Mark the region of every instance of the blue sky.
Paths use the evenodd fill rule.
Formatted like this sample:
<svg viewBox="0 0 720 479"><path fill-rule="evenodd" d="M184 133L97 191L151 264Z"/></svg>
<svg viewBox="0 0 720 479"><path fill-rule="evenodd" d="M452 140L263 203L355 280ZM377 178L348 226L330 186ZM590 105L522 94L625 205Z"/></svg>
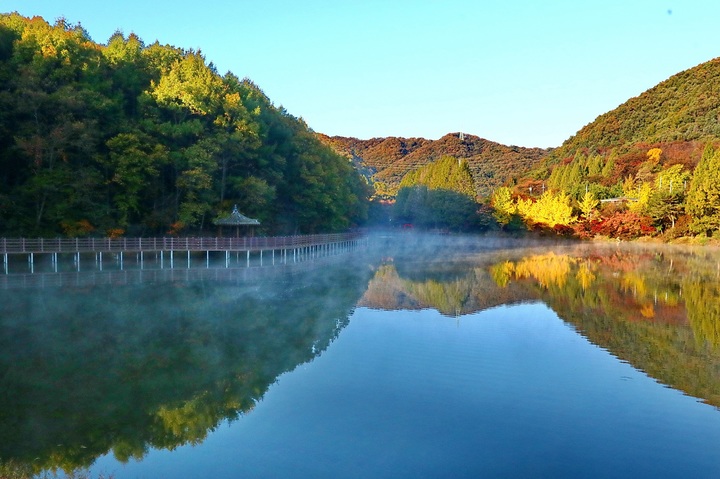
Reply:
<svg viewBox="0 0 720 479"><path fill-rule="evenodd" d="M0 11L41 16L52 23L59 17L84 26L96 42L104 43L115 30L137 34L148 44L156 41L188 49L200 49L222 74L229 70L258 84L275 104L304 119L314 131L361 138L392 136L438 138L446 133L462 131L505 144L548 147L557 146L595 118L676 73L720 55L720 2L693 0L486 1L476 0L417 1L401 0L269 0L221 2L174 0L103 2L95 0L0 0Z"/></svg>

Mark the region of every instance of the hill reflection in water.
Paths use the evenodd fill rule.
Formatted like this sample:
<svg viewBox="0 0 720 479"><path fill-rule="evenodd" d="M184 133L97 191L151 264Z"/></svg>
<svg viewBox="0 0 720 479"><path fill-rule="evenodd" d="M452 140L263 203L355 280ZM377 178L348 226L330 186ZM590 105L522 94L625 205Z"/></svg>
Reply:
<svg viewBox="0 0 720 479"><path fill-rule="evenodd" d="M457 317L499 305L541 300L594 343L664 383L720 408L720 294L720 254L713 250L694 250L661 246L613 245L573 245L535 248L476 254L463 260L437 261L428 264L407 259L384 264L378 269L359 305L389 310L433 308L448 316Z"/></svg>
<svg viewBox="0 0 720 479"><path fill-rule="evenodd" d="M151 448L173 449L183 444L198 444L223 420L233 420L252 410L278 375L318 356L344 327L372 272L367 264L348 270L336 261L322 261L312 267L265 269L254 280L247 270L223 271L222 281L199 278L186 282L173 278L157 283L83 285L79 288L24 289L0 291L0 478L9 473L2 466L27 475L46 469L61 468L68 471L88 466L99 456L111 451L119 460L140 459Z"/></svg>
<svg viewBox="0 0 720 479"><path fill-rule="evenodd" d="M517 387L548 388L559 394L578 378L562 378L533 367L533 378L525 378L513 369L513 351L530 344L519 336L524 329L531 335L552 331L535 354L549 354L555 336L564 338L561 364L569 354L589 354L567 331L574 330L596 345L666 385L720 408L720 258L717 253L662 247L601 246L551 243L499 249L500 242L478 247L481 242L447 238L432 248L416 237L403 247L394 237L380 249L385 260L329 261L298 269L265 271L254 280L247 271L236 277L173 279L167 282L0 291L0 460L6 469L28 474L59 467L68 471L85 467L109 453L122 462L142 459L153 450L187 451L179 446L202 444L211 432L241 418L255 417L255 427L281 444L293 440L286 432L301 423L312 431L301 449L312 455L319 436L330 442L336 458L343 455L349 462L323 465L328 476L345 470L357 454L407 468L410 456L391 457L375 445L365 428L397 427L397 417L405 418L402 426L421 432L412 423L433 414L435 427L455 423L467 414L479 420L478 410L453 409L452 401L471 405L495 386L492 399L528 409L547 407L551 399L546 393L538 406ZM407 444L407 454L430 444L403 436L404 429L373 432L379 446L384 440ZM504 364L493 364L513 382L512 389L495 373L480 370L472 357L497 354ZM432 309L463 324L482 321L456 338ZM280 375L289 371L269 406L257 417L254 410ZM446 440L465 451L478 438L459 434ZM275 418L270 416L278 405L302 397L312 403L299 403ZM300 452L284 451L290 472L304 460ZM486 342L507 320L510 333L497 344ZM481 460L467 455L464 471L479 472L468 465ZM332 417L356 428L336 430ZM353 437L366 437L360 450L351 445ZM296 395L281 396L294 387L304 394ZM518 431L505 431L508 445ZM280 416L289 424L270 426ZM566 325L553 324L553 311ZM297 366L311 361L311 366L298 372ZM243 438L245 447L251 448L252 438ZM540 461L537 450L527 460ZM545 330L533 320L549 322ZM517 316L539 314L517 322ZM403 342L412 337L413 350ZM551 376L556 386L545 384Z"/></svg>

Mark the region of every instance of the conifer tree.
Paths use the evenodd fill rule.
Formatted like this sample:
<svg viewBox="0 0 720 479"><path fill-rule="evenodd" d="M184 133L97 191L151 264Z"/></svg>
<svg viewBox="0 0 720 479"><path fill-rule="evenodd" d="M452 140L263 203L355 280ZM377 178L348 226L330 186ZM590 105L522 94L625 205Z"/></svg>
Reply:
<svg viewBox="0 0 720 479"><path fill-rule="evenodd" d="M706 233L709 237L716 231L720 230L720 150L715 150L712 145L708 144L694 172L689 190L686 199L686 212L693 217L691 225L691 230L696 233Z"/></svg>

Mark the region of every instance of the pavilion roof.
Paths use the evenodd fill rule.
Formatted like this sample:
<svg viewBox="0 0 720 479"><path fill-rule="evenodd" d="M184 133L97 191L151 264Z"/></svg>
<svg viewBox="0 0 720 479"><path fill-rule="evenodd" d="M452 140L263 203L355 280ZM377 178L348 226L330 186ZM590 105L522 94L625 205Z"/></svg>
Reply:
<svg viewBox="0 0 720 479"><path fill-rule="evenodd" d="M213 224L220 225L230 226L243 225L259 225L260 223L257 219L253 219L245 216L239 212L236 205L235 205L231 214L228 216L215 220Z"/></svg>

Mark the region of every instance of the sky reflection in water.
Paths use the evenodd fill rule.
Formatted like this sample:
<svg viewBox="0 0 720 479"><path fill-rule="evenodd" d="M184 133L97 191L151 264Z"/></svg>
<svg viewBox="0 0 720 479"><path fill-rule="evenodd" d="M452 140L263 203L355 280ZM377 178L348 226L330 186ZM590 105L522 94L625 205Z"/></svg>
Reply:
<svg viewBox="0 0 720 479"><path fill-rule="evenodd" d="M719 457L720 417L716 408L720 391L718 337L716 257L655 250L598 249L583 247L527 250L460 257L428 263L400 255L382 265L322 270L333 280L316 284L307 276L283 279L278 289L204 284L174 296L175 306L145 305L136 305L140 317L157 308L172 327L174 343L183 344L177 352L166 343L168 362L185 356L186 363L140 374L140 384L212 376L194 391L191 384L162 404L136 397L141 412L132 424L146 432L146 452L122 464L109 453L98 458L91 471L112 474L116 479L142 477L511 477L713 477ZM187 437L186 425L207 424L211 431ZM110 370L117 375L129 368L121 362ZM119 434L115 425L93 434ZM161 433L170 449L157 449Z"/></svg>
<svg viewBox="0 0 720 479"><path fill-rule="evenodd" d="M603 477L676 476L713 471L720 456L711 445L720 440L720 418L715 410L662 385L585 340L541 303L497 308L452 320L431 310L392 312L358 309L337 341L321 357L281 376L253 412L229 427L224 426L199 448L186 448L180 455L166 452L150 453L144 464L119 466L102 459L97 465L120 477L138 477L150 462L158 477L196 477L199 472L214 477L476 477L480 474L492 477Z"/></svg>

